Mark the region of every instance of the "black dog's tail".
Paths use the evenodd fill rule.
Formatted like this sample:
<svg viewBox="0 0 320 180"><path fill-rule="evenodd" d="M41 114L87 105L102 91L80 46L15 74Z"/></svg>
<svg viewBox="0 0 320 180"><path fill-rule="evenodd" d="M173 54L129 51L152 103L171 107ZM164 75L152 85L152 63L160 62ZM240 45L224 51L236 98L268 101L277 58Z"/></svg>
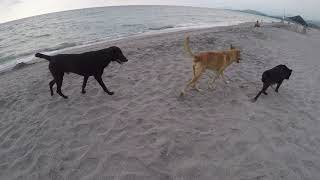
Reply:
<svg viewBox="0 0 320 180"><path fill-rule="evenodd" d="M36 53L35 56L36 57L45 59L49 61L51 60L51 56L45 55L40 53Z"/></svg>

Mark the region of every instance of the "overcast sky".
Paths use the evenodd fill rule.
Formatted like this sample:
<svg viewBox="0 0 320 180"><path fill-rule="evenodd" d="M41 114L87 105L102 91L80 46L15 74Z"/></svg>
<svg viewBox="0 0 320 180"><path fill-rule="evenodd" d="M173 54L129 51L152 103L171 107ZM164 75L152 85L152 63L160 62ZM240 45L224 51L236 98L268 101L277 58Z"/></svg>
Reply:
<svg viewBox="0 0 320 180"><path fill-rule="evenodd" d="M244 9L252 9L271 14L282 14L284 7L286 12L292 15L301 14L307 19L311 19L320 20L320 13L319 9L320 5L320 0L249 0L0 0L0 22L3 22L16 19L52 12L74 9L103 6L130 5L138 5L142 4L149 5L178 5L195 6L206 7L221 8Z"/></svg>

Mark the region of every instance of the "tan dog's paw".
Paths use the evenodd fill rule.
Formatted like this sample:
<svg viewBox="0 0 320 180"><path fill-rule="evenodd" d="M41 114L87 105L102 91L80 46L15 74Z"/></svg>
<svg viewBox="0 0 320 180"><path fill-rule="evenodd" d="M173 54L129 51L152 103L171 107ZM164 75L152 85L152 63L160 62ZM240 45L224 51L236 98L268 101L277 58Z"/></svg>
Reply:
<svg viewBox="0 0 320 180"><path fill-rule="evenodd" d="M208 87L210 90L215 89L215 87L213 83L212 84L210 83L209 82Z"/></svg>
<svg viewBox="0 0 320 180"><path fill-rule="evenodd" d="M203 90L197 87L194 88L194 89L199 92L202 92Z"/></svg>

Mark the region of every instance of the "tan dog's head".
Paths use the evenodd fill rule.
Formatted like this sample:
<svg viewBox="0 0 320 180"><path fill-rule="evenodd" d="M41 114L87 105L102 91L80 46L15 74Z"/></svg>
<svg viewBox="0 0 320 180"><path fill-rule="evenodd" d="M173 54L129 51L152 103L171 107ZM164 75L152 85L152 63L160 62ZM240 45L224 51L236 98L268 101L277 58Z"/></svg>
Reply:
<svg viewBox="0 0 320 180"><path fill-rule="evenodd" d="M232 53L232 59L236 60L238 64L239 62L240 64L241 57L240 50L235 48L231 43L230 48L230 49Z"/></svg>

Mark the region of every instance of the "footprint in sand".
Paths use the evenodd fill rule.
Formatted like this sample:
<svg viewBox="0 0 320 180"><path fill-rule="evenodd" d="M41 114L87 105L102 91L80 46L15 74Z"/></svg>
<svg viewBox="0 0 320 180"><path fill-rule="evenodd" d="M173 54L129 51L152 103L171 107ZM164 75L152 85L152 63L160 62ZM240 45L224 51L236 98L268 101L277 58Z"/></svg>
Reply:
<svg viewBox="0 0 320 180"><path fill-rule="evenodd" d="M76 125L73 129L72 127L72 132L78 136L79 137L85 136L89 134L91 130L91 126L90 128L89 124L80 124Z"/></svg>
<svg viewBox="0 0 320 180"><path fill-rule="evenodd" d="M7 140L0 145L0 148L3 149L9 149L12 145L14 141L13 139L9 139Z"/></svg>
<svg viewBox="0 0 320 180"><path fill-rule="evenodd" d="M0 107L4 107L5 107L6 101L4 100L0 100ZM0 108L0 109L1 109L2 108Z"/></svg>
<svg viewBox="0 0 320 180"><path fill-rule="evenodd" d="M31 164L32 166L34 159L34 155L32 151L31 153L30 153L23 157L15 161L11 168L13 172L14 171L17 172L26 170L26 169L30 168Z"/></svg>
<svg viewBox="0 0 320 180"><path fill-rule="evenodd" d="M47 155L43 155L41 154L37 159L32 167L30 171L30 173L35 172L42 170L44 170L49 166L51 158L50 160L50 157Z"/></svg>
<svg viewBox="0 0 320 180"><path fill-rule="evenodd" d="M81 147L82 148L88 146L85 142L82 142L78 140L74 140L69 144L69 148L72 149L76 149Z"/></svg>
<svg viewBox="0 0 320 180"><path fill-rule="evenodd" d="M97 158L85 158L87 159L82 159L79 164L77 168L78 169L73 170L67 177L67 179L72 179L77 180L84 177L89 175L95 171L98 165L99 161L99 159Z"/></svg>
<svg viewBox="0 0 320 180"><path fill-rule="evenodd" d="M20 132L17 132L13 134L9 137L12 139L16 139L20 137Z"/></svg>

